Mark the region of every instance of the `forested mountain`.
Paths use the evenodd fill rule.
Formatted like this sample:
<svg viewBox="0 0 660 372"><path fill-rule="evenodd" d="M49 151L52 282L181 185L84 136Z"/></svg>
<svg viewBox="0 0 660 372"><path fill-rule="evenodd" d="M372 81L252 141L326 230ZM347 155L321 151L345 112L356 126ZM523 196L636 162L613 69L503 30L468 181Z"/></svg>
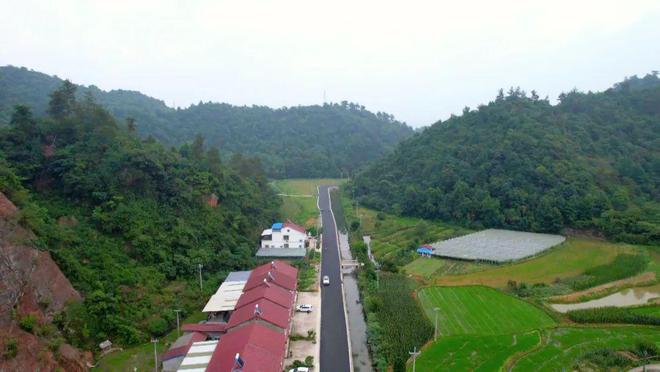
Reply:
<svg viewBox="0 0 660 372"><path fill-rule="evenodd" d="M218 146L225 160L234 152L260 158L268 175L272 177L334 177L354 171L366 163L377 158L391 150L399 141L413 134L412 129L385 113L371 113L362 106L350 103L316 105L276 109L260 106L243 107L214 103L200 103L185 109L171 109L162 102L134 91L117 90L106 92L92 86L86 87L78 86L78 98L89 92L98 103L105 107L116 117L122 119L133 118L139 134L144 137L151 136L166 144L179 145L193 140L197 134L201 134L209 145ZM63 82L58 78L23 68L6 66L0 68L0 119L8 120L15 104L26 104L32 107L36 116L43 116L47 110L48 95Z"/></svg>
<svg viewBox="0 0 660 372"><path fill-rule="evenodd" d="M75 86L66 83L51 94L46 117L37 120L26 105L16 107L8 124L0 128L0 190L21 209L16 221L35 233L36 239L32 244L49 252L62 271L84 298L84 302L71 305L54 319L70 343L89 349L106 338L123 345L148 341L150 336L161 335L175 324L174 309L198 309L227 271L251 267L260 227L269 224L276 216L279 204L257 162L245 157L235 157L230 164L221 162L218 149L205 147L201 140L179 149L165 147L153 140L141 140L88 95L82 100L75 99ZM203 265L205 293L201 293L197 279L198 263Z"/></svg>
<svg viewBox="0 0 660 372"><path fill-rule="evenodd" d="M532 92L530 96L519 89L511 89L506 96L501 92L494 101L473 110L465 109L462 115L436 124L400 144L394 152L375 163L356 177L352 183L355 194L365 205L398 213L453 221L472 226L502 227L523 230L556 232L565 227L598 230L615 239L642 242L660 242L660 80L655 72L642 78L631 78L602 93L582 93L575 91L560 95L558 105L552 105Z"/></svg>

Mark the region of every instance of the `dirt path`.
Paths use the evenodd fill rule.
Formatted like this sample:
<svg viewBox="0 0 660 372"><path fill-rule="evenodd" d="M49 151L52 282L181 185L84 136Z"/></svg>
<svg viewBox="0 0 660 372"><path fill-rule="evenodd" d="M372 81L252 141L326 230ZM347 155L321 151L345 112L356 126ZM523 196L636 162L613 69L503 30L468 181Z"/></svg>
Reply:
<svg viewBox="0 0 660 372"><path fill-rule="evenodd" d="M565 295L549 297L549 301L552 302L564 303L579 302L583 296L591 296L600 292L603 292L613 288L617 288L627 286L634 286L651 283L655 281L656 277L654 272L646 272L636 276L600 285L592 288Z"/></svg>

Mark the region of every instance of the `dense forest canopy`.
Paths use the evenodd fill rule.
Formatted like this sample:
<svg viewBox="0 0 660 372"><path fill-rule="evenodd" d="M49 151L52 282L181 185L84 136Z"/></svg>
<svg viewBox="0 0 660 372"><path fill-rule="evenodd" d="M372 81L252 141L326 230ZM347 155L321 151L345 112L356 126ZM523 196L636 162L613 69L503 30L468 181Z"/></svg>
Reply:
<svg viewBox="0 0 660 372"><path fill-rule="evenodd" d="M119 119L133 118L138 133L144 137L151 136L165 144L180 145L186 142L192 142L197 134L202 135L208 145L217 146L225 156L237 153L259 157L268 176L279 178L306 177L336 177L353 172L365 164L392 150L397 143L413 134L412 129L385 113L371 113L362 106L347 102L319 105L274 109L261 106L242 107L216 103L200 103L185 109L171 109L161 101L136 92L123 90L103 91L94 86L87 87L79 86L77 95L79 99L87 93ZM37 117L46 113L50 93L62 83L59 78L21 68L6 66L0 68L0 119L8 120L15 104L26 104L31 106Z"/></svg>
<svg viewBox="0 0 660 372"><path fill-rule="evenodd" d="M230 163L222 162L218 148L205 146L201 138L179 149L167 148L152 140L140 140L130 122L118 121L89 95L80 100L76 98L74 85L66 82L50 95L45 118L36 119L28 106L16 106L8 123L0 128L0 190L21 207L20 222L35 232L38 246L49 251L63 272L85 298L83 304L74 304L56 318L63 332L73 344L90 349L98 342L108 338L116 343L127 344L147 341L151 335L161 335L175 324L174 309L197 309L209 293L200 293L197 280L197 265L202 263L207 292L214 291L219 280L229 271L251 267L260 228L269 224L277 215L279 199L271 189L257 159L235 156Z"/></svg>
<svg viewBox="0 0 660 372"><path fill-rule="evenodd" d="M529 95L519 89L511 89L506 96L502 91L495 100L474 110L466 108L462 115L434 125L400 144L394 152L373 164L356 177L351 185L357 198L366 205L402 214L453 221L472 226L501 227L522 230L557 232L565 227L598 230L615 239L637 242L660 242L660 78L654 73L641 78L633 77L602 93L582 93L574 91L560 95L558 104L553 106L534 92Z"/></svg>

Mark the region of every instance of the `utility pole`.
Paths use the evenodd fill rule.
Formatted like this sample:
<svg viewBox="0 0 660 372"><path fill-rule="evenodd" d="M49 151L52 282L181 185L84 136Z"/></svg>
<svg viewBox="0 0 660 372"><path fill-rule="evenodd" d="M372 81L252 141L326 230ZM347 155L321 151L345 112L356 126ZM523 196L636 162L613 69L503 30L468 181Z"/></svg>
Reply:
<svg viewBox="0 0 660 372"><path fill-rule="evenodd" d="M422 353L418 351L417 352L416 347L414 347L414 351L413 352L409 352L413 359L413 372L417 371L416 370L416 358Z"/></svg>
<svg viewBox="0 0 660 372"><path fill-rule="evenodd" d="M183 310L178 309L173 311L176 313L177 327L177 338L181 337L180 336L180 312Z"/></svg>
<svg viewBox="0 0 660 372"><path fill-rule="evenodd" d="M199 277L200 287L200 291L203 291L202 273L201 271L202 267L202 266L201 262L199 265L198 263Z"/></svg>
<svg viewBox="0 0 660 372"><path fill-rule="evenodd" d="M438 311L441 309L437 307L436 306L433 310L435 314L435 326L434 337L434 341L438 340L437 339L438 333Z"/></svg>
<svg viewBox="0 0 660 372"><path fill-rule="evenodd" d="M158 339L152 338L151 341L154 345L154 372L158 372L158 362L157 351L157 347Z"/></svg>

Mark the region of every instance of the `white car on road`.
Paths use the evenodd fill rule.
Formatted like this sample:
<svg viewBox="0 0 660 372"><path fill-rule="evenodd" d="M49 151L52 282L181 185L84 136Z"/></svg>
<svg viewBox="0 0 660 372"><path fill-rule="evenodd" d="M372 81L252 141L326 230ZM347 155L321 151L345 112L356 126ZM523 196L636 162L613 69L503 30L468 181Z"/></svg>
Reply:
<svg viewBox="0 0 660 372"><path fill-rule="evenodd" d="M330 284L330 280L328 276L326 275L324 275L322 281L323 285L328 285Z"/></svg>

